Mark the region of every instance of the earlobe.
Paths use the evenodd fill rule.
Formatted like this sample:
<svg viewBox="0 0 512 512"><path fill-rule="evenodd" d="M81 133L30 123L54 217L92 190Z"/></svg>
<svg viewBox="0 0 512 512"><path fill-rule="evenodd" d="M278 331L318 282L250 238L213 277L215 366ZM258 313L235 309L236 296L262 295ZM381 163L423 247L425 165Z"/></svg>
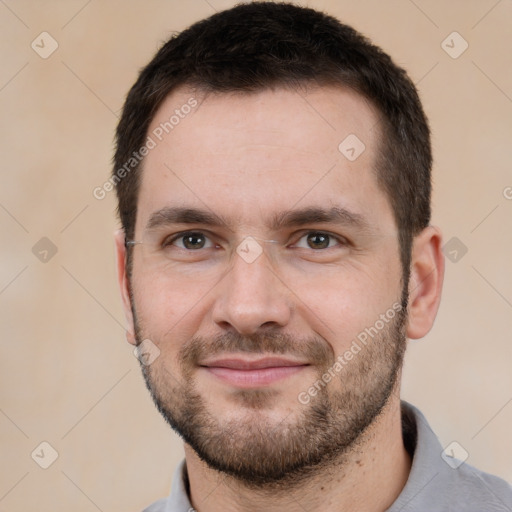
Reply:
<svg viewBox="0 0 512 512"><path fill-rule="evenodd" d="M121 229L116 231L114 236L116 253L117 269L118 282L121 294L123 308L126 320L126 338L129 343L136 346L135 330L130 298L129 281L127 276L126 261L126 256L125 237L124 230Z"/></svg>
<svg viewBox="0 0 512 512"><path fill-rule="evenodd" d="M410 282L409 283L409 308L407 336L413 339L423 338L431 329L439 307L444 275L444 256L442 252L442 236L438 227L429 226L414 238L412 249Z"/></svg>

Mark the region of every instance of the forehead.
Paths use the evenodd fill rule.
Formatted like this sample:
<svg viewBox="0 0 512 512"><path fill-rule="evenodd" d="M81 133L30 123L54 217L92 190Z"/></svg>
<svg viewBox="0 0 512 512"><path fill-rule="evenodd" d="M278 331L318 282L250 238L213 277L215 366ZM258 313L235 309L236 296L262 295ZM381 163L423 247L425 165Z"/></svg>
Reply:
<svg viewBox="0 0 512 512"><path fill-rule="evenodd" d="M142 229L153 211L170 206L205 206L226 218L231 218L242 224L250 224L279 211L288 210L295 206L340 206L368 216L370 222L394 222L386 195L378 188L375 172L379 135L378 116L375 109L362 97L350 90L332 87L318 87L309 91L284 89L268 90L251 93L198 93L184 88L170 94L157 111L148 132L154 146L145 157L140 189L136 230Z"/></svg>

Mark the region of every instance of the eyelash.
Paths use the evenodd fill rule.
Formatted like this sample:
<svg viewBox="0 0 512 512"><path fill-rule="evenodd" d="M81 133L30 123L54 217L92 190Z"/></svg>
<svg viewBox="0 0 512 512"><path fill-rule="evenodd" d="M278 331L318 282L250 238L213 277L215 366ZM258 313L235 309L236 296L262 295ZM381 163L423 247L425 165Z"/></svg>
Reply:
<svg viewBox="0 0 512 512"><path fill-rule="evenodd" d="M309 235L313 234L326 236L339 242L337 247L345 247L350 245L350 242L344 237L332 234L326 231L314 230L310 230L302 233L301 235L295 244L303 238ZM210 238L204 231L184 231L166 238L162 244L162 248L166 248L173 245L175 241L191 235L200 235L210 240ZM195 250L186 249L186 248L177 247L178 249L192 253L194 252L198 252L203 248ZM333 249L336 247L327 247L327 248L315 250L310 248L312 251L319 252L325 251L328 249ZM211 249L210 247L205 249Z"/></svg>

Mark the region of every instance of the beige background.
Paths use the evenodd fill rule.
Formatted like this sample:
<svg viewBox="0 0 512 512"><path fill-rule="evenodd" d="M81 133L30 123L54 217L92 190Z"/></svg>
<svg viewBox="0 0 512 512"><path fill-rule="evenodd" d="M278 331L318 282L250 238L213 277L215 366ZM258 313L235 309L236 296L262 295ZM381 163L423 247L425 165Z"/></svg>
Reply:
<svg viewBox="0 0 512 512"><path fill-rule="evenodd" d="M113 133L122 102L137 73L171 33L234 3L229 0L47 1L0 0L1 47L0 90L2 157L0 199L1 254L0 281L1 342L0 435L0 511L137 511L168 492L174 467L183 455L181 443L162 420L150 401L130 346L124 342L124 323L115 279L112 234L116 226L113 192L100 202L91 193L107 179L110 167ZM445 446L455 440L469 452L468 462L512 481L512 270L512 166L512 81L511 50L512 2L508 0L330 0L310 0L307 5L327 10L372 38L406 68L417 83L433 129L435 157L434 222L442 227L446 241L456 236L469 251L456 262L448 261L443 301L435 328L425 339L410 343L404 378L404 397L421 407ZM48 441L60 455L45 471L30 456L42 441ZM442 41L457 30L470 46L455 60L441 48ZM45 60L30 45L45 30L58 42L58 49ZM31 249L43 237L50 239L59 251L44 263Z"/></svg>

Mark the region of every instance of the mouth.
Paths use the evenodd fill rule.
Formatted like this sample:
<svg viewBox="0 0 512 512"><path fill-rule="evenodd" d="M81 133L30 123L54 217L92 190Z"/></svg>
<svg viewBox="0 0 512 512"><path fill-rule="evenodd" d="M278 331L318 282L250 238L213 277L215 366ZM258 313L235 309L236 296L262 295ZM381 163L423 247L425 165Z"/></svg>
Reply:
<svg viewBox="0 0 512 512"><path fill-rule="evenodd" d="M231 357L208 361L201 364L200 367L218 379L230 385L242 388L255 388L269 385L293 375L303 370L310 365L307 363L290 359L275 357L267 357L253 360Z"/></svg>

